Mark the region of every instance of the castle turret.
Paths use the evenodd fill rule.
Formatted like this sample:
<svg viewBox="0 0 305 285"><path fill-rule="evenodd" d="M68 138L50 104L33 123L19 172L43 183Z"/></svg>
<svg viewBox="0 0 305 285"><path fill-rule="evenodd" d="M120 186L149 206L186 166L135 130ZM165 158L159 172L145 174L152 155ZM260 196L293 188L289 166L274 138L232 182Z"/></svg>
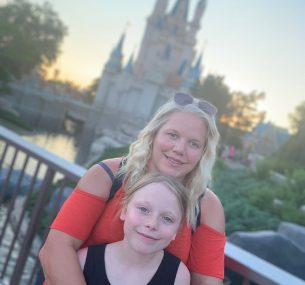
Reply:
<svg viewBox="0 0 305 285"><path fill-rule="evenodd" d="M191 23L191 27L196 30L198 30L200 29L200 25L201 19L203 15L206 8L206 0L200 0L197 4L193 19Z"/></svg>
<svg viewBox="0 0 305 285"><path fill-rule="evenodd" d="M125 33L123 33L119 41L115 47L114 47L108 60L105 66L105 71L120 72L122 68L123 51L123 45L125 37Z"/></svg>
<svg viewBox="0 0 305 285"><path fill-rule="evenodd" d="M177 0L177 1L173 8L171 12L171 15L180 19L187 21L188 16L189 4L189 0Z"/></svg>
<svg viewBox="0 0 305 285"><path fill-rule="evenodd" d="M154 8L152 15L152 17L157 16L157 17L164 16L166 13L167 8L168 4L168 0L157 0L155 5Z"/></svg>

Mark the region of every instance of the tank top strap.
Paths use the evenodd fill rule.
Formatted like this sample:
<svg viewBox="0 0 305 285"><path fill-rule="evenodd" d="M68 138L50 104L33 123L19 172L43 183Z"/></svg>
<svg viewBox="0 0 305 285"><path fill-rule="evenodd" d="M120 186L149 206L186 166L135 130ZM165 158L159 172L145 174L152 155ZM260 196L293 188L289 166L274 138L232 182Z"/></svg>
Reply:
<svg viewBox="0 0 305 285"><path fill-rule="evenodd" d="M147 285L173 285L175 281L176 276L180 263L180 259L173 255L165 251L164 250L164 255L162 260L155 274L151 280Z"/></svg>
<svg viewBox="0 0 305 285"><path fill-rule="evenodd" d="M87 255L83 272L86 282L87 285L101 285L99 284L107 285L111 285L107 277L105 265L105 252L106 244L101 244L97 245L89 246L88 249Z"/></svg>

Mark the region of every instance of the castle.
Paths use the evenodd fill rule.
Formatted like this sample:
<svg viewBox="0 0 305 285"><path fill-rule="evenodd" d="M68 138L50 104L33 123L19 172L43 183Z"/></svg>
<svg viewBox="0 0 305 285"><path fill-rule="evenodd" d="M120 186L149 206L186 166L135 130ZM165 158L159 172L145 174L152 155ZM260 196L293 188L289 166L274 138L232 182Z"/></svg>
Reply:
<svg viewBox="0 0 305 285"><path fill-rule="evenodd" d="M188 91L200 77L202 69L201 65L202 55L196 53L195 49L197 33L200 29L200 22L206 7L206 0L198 0L192 19L188 20L190 0L176 0L172 8L168 11L169 0L156 0L152 13L148 18L144 34L137 57L132 56L124 67L122 63L123 55L122 51L125 38L125 34L122 35L119 41L112 51L102 73L99 83L93 109L86 123L85 129L92 131L94 137L106 136L112 138L119 143L126 144L130 143L151 117L157 108L165 102L177 91Z"/></svg>

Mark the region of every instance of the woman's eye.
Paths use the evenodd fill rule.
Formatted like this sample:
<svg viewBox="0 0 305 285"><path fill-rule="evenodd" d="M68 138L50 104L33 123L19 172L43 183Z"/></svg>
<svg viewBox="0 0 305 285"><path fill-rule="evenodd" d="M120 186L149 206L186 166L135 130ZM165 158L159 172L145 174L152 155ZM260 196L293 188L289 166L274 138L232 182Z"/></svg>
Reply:
<svg viewBox="0 0 305 285"><path fill-rule="evenodd" d="M191 148L196 149L200 148L200 147L199 143L192 141L190 143Z"/></svg>
<svg viewBox="0 0 305 285"><path fill-rule="evenodd" d="M174 223L174 221L171 217L165 216L164 215L163 219L165 222L169 224Z"/></svg>

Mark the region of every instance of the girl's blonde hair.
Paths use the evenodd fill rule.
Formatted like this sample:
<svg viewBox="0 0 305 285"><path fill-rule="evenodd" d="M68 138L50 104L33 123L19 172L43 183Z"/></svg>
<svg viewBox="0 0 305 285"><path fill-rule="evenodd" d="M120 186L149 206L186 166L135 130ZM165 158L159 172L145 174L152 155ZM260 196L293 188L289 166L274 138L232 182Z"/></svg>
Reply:
<svg viewBox="0 0 305 285"><path fill-rule="evenodd" d="M184 182L184 186L188 189L190 206L187 215L189 221L193 229L196 227L196 223L199 207L198 202L200 197L205 191L208 186L211 182L211 174L216 156L216 149L219 138L219 133L216 126L215 118L202 110L198 106L199 99L193 98L193 103L182 106L176 103L173 98L159 108L153 117L139 134L137 139L130 145L129 152L126 158L126 162L121 169L120 173L125 175L127 188L130 184L131 185L148 171L148 163L151 157L153 142L156 134L159 130L168 120L172 114L179 111L188 112L200 118L207 125L207 135L205 138L205 146L200 160L196 167L191 172L186 175Z"/></svg>
<svg viewBox="0 0 305 285"><path fill-rule="evenodd" d="M125 188L123 200L123 207L126 208L128 204L136 192L141 189L145 186L154 183L160 183L167 187L175 196L177 199L181 213L181 218L182 216L181 222L187 218L188 208L189 202L188 204L189 199L188 197L187 190L181 183L172 177L159 173L147 173L141 177L136 181L132 184L128 183Z"/></svg>

